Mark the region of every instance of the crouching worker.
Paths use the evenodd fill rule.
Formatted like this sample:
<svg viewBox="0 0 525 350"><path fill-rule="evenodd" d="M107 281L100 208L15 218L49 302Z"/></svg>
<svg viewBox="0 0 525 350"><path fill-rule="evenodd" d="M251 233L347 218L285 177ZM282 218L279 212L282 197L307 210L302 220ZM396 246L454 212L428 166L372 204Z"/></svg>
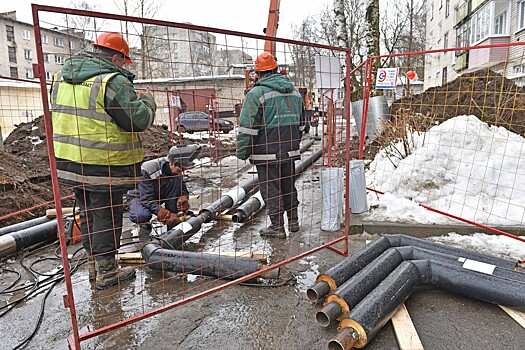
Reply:
<svg viewBox="0 0 525 350"><path fill-rule="evenodd" d="M181 157L177 146L173 146L170 150L167 157L158 158L144 162L141 167L142 179L137 188L128 192L129 201L129 219L133 222L141 225L141 233L148 233L148 228L151 232L151 224L149 224L153 214L157 216L158 221L166 225L168 229L173 228L183 220L178 213L185 212L190 208L189 199L189 192L183 178L183 171L185 166L187 166L187 160Z"/></svg>

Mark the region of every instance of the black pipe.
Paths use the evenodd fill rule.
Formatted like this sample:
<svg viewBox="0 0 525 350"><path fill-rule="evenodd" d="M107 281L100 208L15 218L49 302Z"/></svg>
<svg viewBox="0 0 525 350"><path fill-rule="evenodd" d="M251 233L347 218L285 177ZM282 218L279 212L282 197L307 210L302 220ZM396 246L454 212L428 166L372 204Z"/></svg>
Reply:
<svg viewBox="0 0 525 350"><path fill-rule="evenodd" d="M358 335L358 339L356 343L351 345L359 348L364 347L392 316L395 312L400 304L404 302L421 282L421 275L419 269L409 261L404 261L393 271L375 288L360 302L356 306L340 323L339 329L352 328ZM329 350L344 350L351 349L348 346L348 331L339 334L330 341L328 346Z"/></svg>
<svg viewBox="0 0 525 350"><path fill-rule="evenodd" d="M316 302L331 292L335 291L337 288L375 259L390 247L389 241L381 238L375 240L360 249L355 253L346 258L336 265L324 273L317 276L315 284L307 290L307 296L311 301Z"/></svg>
<svg viewBox="0 0 525 350"><path fill-rule="evenodd" d="M385 235L378 238L324 273L319 275L316 280L316 284L307 290L307 295L310 300L315 302L321 299L345 282L390 247L414 246L440 253L452 255L485 263L508 269L513 269L516 263L502 259L443 245L404 235Z"/></svg>
<svg viewBox="0 0 525 350"><path fill-rule="evenodd" d="M174 250L170 249L162 249L157 246L148 262L148 266L155 270L159 270L199 275L221 278L232 279L242 277L266 267L258 261L260 260L243 257L236 257L205 253ZM274 269L267 274L262 276L268 278L278 278L279 273L279 269ZM156 246L153 243L148 245Z"/></svg>
<svg viewBox="0 0 525 350"><path fill-rule="evenodd" d="M58 226L56 218L50 221L18 231L5 234L0 237L0 257L4 257L9 255L24 248L26 248L38 243L56 240L57 238L57 228Z"/></svg>
<svg viewBox="0 0 525 350"><path fill-rule="evenodd" d="M53 219L46 216L41 216L43 217L39 217L8 226L0 228L0 236L9 233L22 230L28 228L47 222L53 220Z"/></svg>
<svg viewBox="0 0 525 350"><path fill-rule="evenodd" d="M458 294L495 304L506 306L519 311L525 310L525 283L517 280L499 277L489 274L470 270L463 267L436 260L412 260L404 261L381 283L349 312L340 323L339 329L351 328L351 331L341 332L329 342L329 350L347 350L353 347L364 347L391 317L399 305L406 300L418 284L423 283ZM356 332L358 340L353 339Z"/></svg>
<svg viewBox="0 0 525 350"><path fill-rule="evenodd" d="M478 261L432 251L421 248L410 246L390 248L340 286L330 295L326 299L325 304L321 310L316 313L316 318L320 325L326 327L334 320L343 317L387 276L392 271L403 261L414 260L426 260L441 261L467 270L480 272L494 276L525 283L525 274L520 272L488 264Z"/></svg>
<svg viewBox="0 0 525 350"><path fill-rule="evenodd" d="M316 319L321 326L328 327L332 321L348 314L354 307L398 266L404 261L403 256L396 249L390 248L345 282L326 298L325 306L316 313Z"/></svg>

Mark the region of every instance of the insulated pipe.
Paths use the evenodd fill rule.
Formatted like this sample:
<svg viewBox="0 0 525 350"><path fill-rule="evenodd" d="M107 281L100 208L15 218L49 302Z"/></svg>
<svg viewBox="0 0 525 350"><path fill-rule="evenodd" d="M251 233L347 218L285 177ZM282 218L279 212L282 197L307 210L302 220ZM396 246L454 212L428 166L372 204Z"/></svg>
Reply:
<svg viewBox="0 0 525 350"><path fill-rule="evenodd" d="M232 216L232 221L236 223L243 223L250 219L252 216L263 208L265 204L260 192L258 192L252 196L236 209L234 214Z"/></svg>
<svg viewBox="0 0 525 350"><path fill-rule="evenodd" d="M15 232L7 233L1 236L0 237L0 257L4 257L15 252L41 242L56 240L57 236L57 220L53 218L53 220Z"/></svg>
<svg viewBox="0 0 525 350"><path fill-rule="evenodd" d="M39 217L8 226L0 228L0 236L9 233L22 230L28 228L53 220L53 219L46 216L41 216L43 217Z"/></svg>
<svg viewBox="0 0 525 350"><path fill-rule="evenodd" d="M370 293L360 302L356 306L340 323L339 328L344 331L347 327L352 329L345 332L339 332L329 343L328 350L345 350L350 349L354 346L358 348L364 347L392 316L395 312L400 304L404 302L421 282L421 275L419 269L409 261L404 261L393 271ZM357 341L355 334L357 331Z"/></svg>
<svg viewBox="0 0 525 350"><path fill-rule="evenodd" d="M374 288L392 271L403 261L412 260L431 260L439 261L463 268L467 270L476 271L494 276L525 283L525 274L478 261L431 251L421 248L409 246L398 247L390 248L340 286L330 295L326 299L325 304L321 310L316 313L316 319L321 326L327 327L333 320L342 318Z"/></svg>
<svg viewBox="0 0 525 350"><path fill-rule="evenodd" d="M404 261L403 256L396 249L390 248L379 256L336 289L335 291L326 298L325 306L316 313L316 319L321 326L328 327L333 320L338 319L346 315L365 297L398 266Z"/></svg>
<svg viewBox="0 0 525 350"><path fill-rule="evenodd" d="M241 257L235 257L195 252L182 251L158 248L158 245L148 262L149 267L153 269L174 272L208 276L212 277L234 279L245 276L258 270L265 267L256 259ZM268 272L268 274L261 276L267 278L278 278L279 274L279 269L275 269Z"/></svg>
<svg viewBox="0 0 525 350"><path fill-rule="evenodd" d="M316 284L307 290L307 296L311 301L316 302L335 290L339 286L354 275L365 266L389 248L403 246L414 246L433 251L445 254L454 255L468 259L474 260L508 269L513 269L515 263L502 259L443 245L404 235L385 235L378 238L324 273L319 275L316 280Z"/></svg>
<svg viewBox="0 0 525 350"><path fill-rule="evenodd" d="M520 281L498 277L483 272L475 271L441 261L435 260L411 260L404 261L382 282L370 293L340 322L339 329L351 328L344 332L340 332L329 343L328 350L348 350L354 346L358 348L364 347L391 317L399 305L404 302L419 283L424 283L458 294L495 304L503 305L519 311L525 310L525 298L523 294L525 283ZM407 264L413 266L408 268Z"/></svg>
<svg viewBox="0 0 525 350"><path fill-rule="evenodd" d="M375 240L360 249L355 253L346 258L336 265L324 273L317 276L315 284L307 290L307 296L309 300L316 302L328 294L334 291L341 285L375 259L390 247L389 241L381 238Z"/></svg>

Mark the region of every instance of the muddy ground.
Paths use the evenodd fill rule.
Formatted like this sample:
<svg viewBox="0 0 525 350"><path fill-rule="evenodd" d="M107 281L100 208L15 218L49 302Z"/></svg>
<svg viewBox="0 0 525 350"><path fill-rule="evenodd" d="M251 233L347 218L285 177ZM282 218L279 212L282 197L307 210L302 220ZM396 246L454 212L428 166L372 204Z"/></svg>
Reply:
<svg viewBox="0 0 525 350"><path fill-rule="evenodd" d="M307 299L305 292L314 282L317 275L338 263L343 257L326 248L283 266L279 280L265 280L258 286L234 286L121 328L81 342L82 349L223 349L227 350L248 349L266 350L271 349L328 349L328 343L337 332L337 325L322 328L315 320L315 312L320 309L322 303L314 304ZM441 291L422 288L407 299L406 304L425 349L453 349L476 350L481 348L496 349L522 349L525 331L497 306ZM82 264L72 277L77 319L81 334L103 327L115 322L166 306L227 282L190 274L184 275L155 271L143 265L135 265L137 273L136 279L104 291L95 291L89 281L86 266ZM287 240L265 239L258 234L259 229L267 224L267 217L261 213L248 224L237 224L224 220L204 225L202 230L190 239L185 246L187 251L215 252L250 251L267 255L267 262L273 264L316 247L341 235L343 231L327 232L320 231L319 202L319 161L298 178L297 185L301 202L300 211L301 231L289 236ZM191 203L196 207L217 197L223 186L240 181L239 168L245 176L251 172L249 163L244 165L231 157L227 157L219 164L207 164L190 169L186 174L190 191L200 197ZM66 291L64 283L59 283L50 293L44 308L45 312L40 329L35 336L23 349L67 349L67 337L71 335L70 311L64 308L62 298ZM12 349L31 333L37 321L44 297L43 292L0 318L1 349ZM389 321L365 348L375 350L400 349ZM130 242L122 250L135 252L139 240L137 228L126 219L126 224L123 242ZM0 266L21 272L23 281L31 279L21 266L22 256L18 256ZM352 254L375 236L365 235L351 236L349 249ZM54 245L24 259L23 263L27 266L33 261L54 256ZM59 261L45 260L33 266L38 271L51 271L60 265ZM1 273L0 286L9 286L16 276L11 273ZM21 295L0 295L1 306ZM80 248L78 244L69 248L70 254Z"/></svg>

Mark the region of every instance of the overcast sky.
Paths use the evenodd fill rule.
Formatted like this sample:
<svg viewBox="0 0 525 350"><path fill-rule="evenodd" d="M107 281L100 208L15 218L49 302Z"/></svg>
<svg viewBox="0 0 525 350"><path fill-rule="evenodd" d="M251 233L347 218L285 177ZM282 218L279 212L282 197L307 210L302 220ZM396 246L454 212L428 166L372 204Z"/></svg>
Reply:
<svg viewBox="0 0 525 350"><path fill-rule="evenodd" d="M225 0L221 1L215 0L167 0L162 2L163 6L154 18L174 22L189 22L193 24L239 31L263 35L262 29L266 27L270 0ZM281 0L279 29L277 33L277 37L290 38L292 23L297 25L308 15L317 13L327 5L331 5L334 0ZM31 3L56 6L68 6L69 0L27 0L7 1L0 1L0 12L17 11L17 20L32 23ZM90 4L98 5L98 11L118 14L122 14L114 3L122 3L122 0L88 0Z"/></svg>

